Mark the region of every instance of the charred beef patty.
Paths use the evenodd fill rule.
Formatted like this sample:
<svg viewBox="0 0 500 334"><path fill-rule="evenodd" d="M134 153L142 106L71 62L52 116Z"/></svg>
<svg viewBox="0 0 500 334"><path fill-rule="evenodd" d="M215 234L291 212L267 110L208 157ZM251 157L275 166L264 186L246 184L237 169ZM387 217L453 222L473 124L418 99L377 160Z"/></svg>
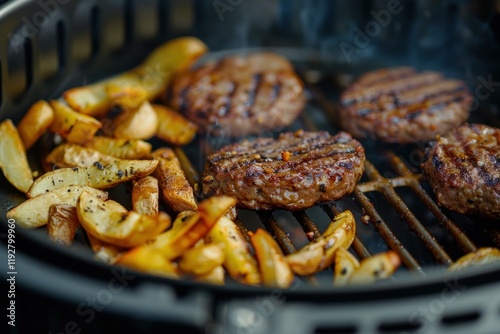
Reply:
<svg viewBox="0 0 500 334"><path fill-rule="evenodd" d="M267 52L249 54L245 56L230 56L222 59L217 62L210 62L196 69L178 75L174 80L170 88L170 104L192 121L199 125L201 131L208 132L215 135L225 135L234 137L260 133L264 130L277 130L291 124L296 118L304 107L303 84L294 71L290 62L277 54Z"/></svg>
<svg viewBox="0 0 500 334"><path fill-rule="evenodd" d="M257 210L283 209L292 210L304 209L321 202L339 199L353 191L356 183L362 176L365 157L364 148L348 134L343 132L333 136L326 132L305 132L300 130L294 133L282 133L278 139L263 138L252 141L245 141L225 147L209 156L202 180L202 188L205 196L220 195L224 194L237 198L239 207Z"/></svg>
<svg viewBox="0 0 500 334"><path fill-rule="evenodd" d="M500 129L478 124L465 124L440 138L427 153L427 159L422 165L422 169L431 185L439 203L450 210L465 214L494 218L500 218Z"/></svg>
<svg viewBox="0 0 500 334"><path fill-rule="evenodd" d="M472 98L465 83L461 81L443 78L442 74L435 72L426 72L418 73L412 67L399 67L401 68L380 69L363 75L346 89L341 96L341 107L340 121L343 128L357 138L363 138L367 137L386 142L397 143L406 143L433 140L436 134L442 134L463 124L468 119Z"/></svg>

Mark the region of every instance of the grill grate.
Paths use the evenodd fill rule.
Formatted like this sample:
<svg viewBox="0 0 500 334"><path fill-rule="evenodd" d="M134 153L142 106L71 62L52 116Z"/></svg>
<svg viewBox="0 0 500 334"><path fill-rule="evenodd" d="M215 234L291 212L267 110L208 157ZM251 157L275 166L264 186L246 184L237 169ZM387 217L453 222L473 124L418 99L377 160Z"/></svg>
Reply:
<svg viewBox="0 0 500 334"><path fill-rule="evenodd" d="M452 264L453 260L436 238L415 215L397 192L397 188L409 188L419 200L437 219L439 225L443 227L453 239L464 254L476 251L477 247L474 243L448 214L442 211L421 185L422 175L412 172L402 160L389 148L384 148L383 159L396 171L397 175L388 178L381 175L373 163L367 159L365 163L365 181L358 184L350 197L354 199L358 207L363 214L370 217L363 222L372 225L390 249L398 253L405 267L421 275L425 275L422 266L414 255L407 248L385 221L379 211L370 200L367 194L373 192L377 192L383 195L390 205L399 215L407 225L409 229L422 241L425 247L429 250L437 264L448 266ZM285 254L290 254L297 249L289 236L288 232L278 223L272 211L258 211L257 215L264 226L277 241ZM309 92L312 98L324 114L335 127L336 106L325 97L317 87L310 87ZM314 240L320 236L321 232L316 224L305 211L297 211L291 213L304 232L308 240ZM199 184L200 175L182 148L175 148L176 153L189 181L198 194L200 190ZM351 247L361 260L372 255L357 235ZM304 112L300 119L303 129L310 131L317 131L316 123ZM319 205L326 214L331 219L340 212L334 203ZM496 230L484 226L483 230L493 242L500 240L500 235ZM235 221L246 240L250 241L249 233L244 222L237 217ZM213 150L206 138L200 140L199 146L206 155ZM309 279L310 284L315 284L315 279Z"/></svg>

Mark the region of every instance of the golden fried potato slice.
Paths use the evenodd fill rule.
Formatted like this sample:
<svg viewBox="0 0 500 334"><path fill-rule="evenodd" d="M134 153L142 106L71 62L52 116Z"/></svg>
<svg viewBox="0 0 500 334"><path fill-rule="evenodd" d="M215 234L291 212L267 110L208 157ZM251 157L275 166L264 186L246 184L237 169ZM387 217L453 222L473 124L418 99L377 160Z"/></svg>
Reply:
<svg viewBox="0 0 500 334"><path fill-rule="evenodd" d="M114 157L122 159L145 159L150 157L152 146L150 143L140 140L132 140L112 138L99 136L94 138L94 139L91 143L87 143L85 146L96 150L106 155L114 156Z"/></svg>
<svg viewBox="0 0 500 334"><path fill-rule="evenodd" d="M359 262L349 251L344 248L340 247L336 252L335 256L334 265L334 286L344 286L348 284L350 278L355 270L360 266Z"/></svg>
<svg viewBox="0 0 500 334"><path fill-rule="evenodd" d="M212 244L202 244L186 251L179 260L179 268L185 273L197 276L207 274L215 269L216 267L221 266L224 261L224 252L221 246L217 244Z"/></svg>
<svg viewBox="0 0 500 334"><path fill-rule="evenodd" d="M85 191L90 193L102 200L106 200L108 195L106 192L86 186L67 186L65 187L61 187L49 192L34 197L24 202L7 212L7 217L15 219L17 224L26 228L35 228L48 224L49 206L57 204L65 204L75 206L80 194Z"/></svg>
<svg viewBox="0 0 500 334"><path fill-rule="evenodd" d="M170 248L168 252L170 258L174 258L181 255L190 248L207 235L207 234L221 217L236 203L236 199L226 196L215 196L207 199L200 203L196 214L188 217L184 224L178 229L173 230L170 242Z"/></svg>
<svg viewBox="0 0 500 334"><path fill-rule="evenodd" d="M123 110L117 117L113 119L108 129L106 130L110 132L105 134L110 135L116 138L133 139L148 139L152 137L156 134L158 127L158 118L156 113L149 102L145 102L136 109Z"/></svg>
<svg viewBox="0 0 500 334"><path fill-rule="evenodd" d="M54 112L50 105L46 101L40 100L31 106L27 113L23 117L17 127L25 148L27 150L49 129L54 119Z"/></svg>
<svg viewBox="0 0 500 334"><path fill-rule="evenodd" d="M348 285L370 284L378 280L390 277L397 269L402 262L396 252L392 251L388 251L374 255L361 261L360 265L353 273L348 281Z"/></svg>
<svg viewBox="0 0 500 334"><path fill-rule="evenodd" d="M187 119L179 113L174 110L162 105L153 104L153 108L157 115L158 119L158 129L156 135L159 138L173 145L185 145L191 142L195 136L197 131L197 125Z"/></svg>
<svg viewBox="0 0 500 334"><path fill-rule="evenodd" d="M257 262L250 250L246 240L234 222L226 217L221 217L209 233L207 237L208 242L217 243L224 245L223 249L225 253L225 259L223 265L231 277L237 281L245 284L256 285L261 283L261 279Z"/></svg>
<svg viewBox="0 0 500 334"><path fill-rule="evenodd" d="M270 234L264 230L259 228L250 238L255 250L255 254L257 258L262 279L262 283L266 286L271 287L286 288L290 286L294 278L292 271L282 251L277 243Z"/></svg>
<svg viewBox="0 0 500 334"><path fill-rule="evenodd" d="M179 273L175 264L170 261L157 249L149 247L136 247L119 256L115 264L132 268L139 271L170 278L179 278Z"/></svg>
<svg viewBox="0 0 500 334"><path fill-rule="evenodd" d="M466 268L471 266L480 265L488 263L500 261L500 250L496 248L488 248L479 248L477 251L469 253L465 255L460 258L447 269L450 271L454 271Z"/></svg>
<svg viewBox="0 0 500 334"><path fill-rule="evenodd" d="M50 205L47 227L47 231L50 239L58 243L65 245L70 245L72 242L76 233L79 223L77 215L75 206L63 204Z"/></svg>
<svg viewBox="0 0 500 334"><path fill-rule="evenodd" d="M68 142L83 145L87 143L92 142L95 134L102 126L102 123L92 117L77 112L61 102L53 99L50 104L54 112L54 118L49 131L60 134Z"/></svg>
<svg viewBox="0 0 500 334"><path fill-rule="evenodd" d="M102 164L108 164L118 160L116 157L104 154L94 149L74 144L64 143L59 145L50 152L45 159L48 164L56 166L60 168L85 167L89 167L98 162Z"/></svg>
<svg viewBox="0 0 500 334"><path fill-rule="evenodd" d="M147 99L147 92L143 88L135 86L131 87L124 86L114 84L110 84L105 87L107 94L113 105L117 106L125 110L134 110L139 108Z"/></svg>
<svg viewBox="0 0 500 334"><path fill-rule="evenodd" d="M0 166L7 180L17 189L24 193L27 192L33 183L32 172L29 165L23 143L16 128L10 119L8 119L0 123Z"/></svg>
<svg viewBox="0 0 500 334"><path fill-rule="evenodd" d="M76 205L78 217L81 224L89 234L100 240L113 245L121 247L132 247L140 245L155 237L171 225L170 217L166 213L162 212L155 216L141 215L133 211L127 212L123 212L123 210L116 210L116 204L110 205L106 202L100 200L95 196L84 191L80 196Z"/></svg>
<svg viewBox="0 0 500 334"><path fill-rule="evenodd" d="M197 59L208 51L208 47L203 42L196 38L192 37L180 37L169 41L159 46L148 55L141 65L130 71L138 77L142 86L148 93L148 99L152 100L159 97L160 94L164 92L173 75L178 72L183 71L190 67Z"/></svg>
<svg viewBox="0 0 500 334"><path fill-rule="evenodd" d="M220 285L224 285L225 276L225 272L223 267L222 266L218 266L211 271L203 275L196 276L194 279L195 281L205 283Z"/></svg>
<svg viewBox="0 0 500 334"><path fill-rule="evenodd" d="M69 90L64 93L64 98L71 107L84 114L95 116L102 116L110 109L111 101L106 91L106 86L113 85L123 87L140 87L146 91L148 100L153 100L159 96L166 88L171 79L172 75L189 67L196 59L207 51L206 45L196 38L190 37L182 37L170 41L160 46L151 53L144 61L141 65L130 71L115 77L87 86L74 88Z"/></svg>
<svg viewBox="0 0 500 334"><path fill-rule="evenodd" d="M139 214L148 215L154 215L158 214L159 206L159 191L158 180L151 176L147 176L134 180L132 183L132 191L131 193L133 210Z"/></svg>
<svg viewBox="0 0 500 334"><path fill-rule="evenodd" d="M89 167L79 167L58 169L44 174L36 180L28 191L27 196L31 198L35 196L52 190L62 186L77 185L84 185L99 189L104 189L109 188L121 183L139 178L148 175L153 172L158 163L156 160L117 160L112 163L104 164L97 162L93 165Z"/></svg>
<svg viewBox="0 0 500 334"><path fill-rule="evenodd" d="M308 276L325 269L331 265L334 261L335 253L340 247L347 249L354 240L356 227L354 217L350 211L345 211L336 216L322 236L312 242L299 250L287 256L288 261L294 273L304 276Z"/></svg>
<svg viewBox="0 0 500 334"><path fill-rule="evenodd" d="M124 248L118 247L104 242L94 237L90 233L86 233L88 240L96 258L101 261L107 263L111 264L115 263L119 255L124 252ZM76 213L76 206L75 211Z"/></svg>
<svg viewBox="0 0 500 334"><path fill-rule="evenodd" d="M153 158L158 160L158 166L153 174L159 181L162 198L171 209L175 212L180 212L188 210L196 211L197 205L194 196L193 190L187 179L173 150L169 148L161 148L156 150L152 154Z"/></svg>

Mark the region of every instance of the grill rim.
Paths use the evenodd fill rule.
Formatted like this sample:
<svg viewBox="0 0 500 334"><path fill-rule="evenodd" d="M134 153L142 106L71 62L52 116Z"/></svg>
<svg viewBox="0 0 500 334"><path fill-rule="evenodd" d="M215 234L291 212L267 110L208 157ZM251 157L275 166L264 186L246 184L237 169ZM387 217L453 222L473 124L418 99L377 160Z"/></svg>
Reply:
<svg viewBox="0 0 500 334"><path fill-rule="evenodd" d="M30 2L19 2L9 3L0 8L0 19L4 20L7 17L11 16L19 18L23 15L23 12L33 13L32 9L38 7L32 7L36 4L35 0ZM51 85L48 89L59 86L59 91L61 88L57 79L56 78L66 77L75 63L68 53L65 59L65 65L63 71L59 71L53 79L51 79ZM8 99L5 98L5 92L3 92L2 107L3 112L11 107L16 107L12 109L23 109L23 106L29 105L32 101L25 98L21 104L17 101ZM34 84L31 84L27 89L27 94L33 94L31 99L36 99L37 95L40 91L40 89L35 89ZM2 80L7 77L7 57L2 58ZM103 55L99 53L95 58L94 56L88 61L96 61ZM59 16L70 15L65 11L55 18L59 21ZM69 35L73 32L72 29L68 29L66 39L69 39ZM70 47L68 46L62 52L69 52ZM1 50L2 54L6 54L6 51L3 46ZM88 4L92 9L95 4L94 2ZM82 3L75 1L76 5L70 4L71 7ZM11 21L8 25L14 26ZM6 228L6 221L3 222ZM118 3L120 1L114 1L114 3ZM79 66L79 70L83 69ZM41 86L39 82L37 86ZM199 282L195 284L201 285ZM227 49L225 52L230 52ZM54 93L58 91L55 89ZM46 26L49 28L50 25ZM19 232L24 233L25 231ZM336 289L332 287L331 289Z"/></svg>

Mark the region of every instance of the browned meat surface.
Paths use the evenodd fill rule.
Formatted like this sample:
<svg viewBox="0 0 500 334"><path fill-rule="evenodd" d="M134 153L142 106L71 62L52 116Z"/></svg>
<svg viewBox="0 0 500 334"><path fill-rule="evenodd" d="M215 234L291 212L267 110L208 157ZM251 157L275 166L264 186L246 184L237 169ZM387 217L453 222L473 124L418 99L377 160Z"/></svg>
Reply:
<svg viewBox="0 0 500 334"><path fill-rule="evenodd" d="M386 142L402 143L433 140L436 134L442 134L463 124L468 118L472 98L465 83L458 80L446 79L438 72L427 72L417 73L412 67L399 67L401 68L383 69L370 72L362 76L346 89L341 97L341 110L340 121L343 128L354 136L360 138L367 137Z"/></svg>
<svg viewBox="0 0 500 334"><path fill-rule="evenodd" d="M450 210L465 214L494 218L500 218L500 129L478 124L466 124L440 138L429 151L427 159L422 165L423 172L430 182L439 203Z"/></svg>
<svg viewBox="0 0 500 334"><path fill-rule="evenodd" d="M217 62L210 62L200 67L179 75L174 80L170 89L170 104L175 108L181 111L188 118L199 125L201 131L209 132L215 135L240 136L260 133L265 130L278 130L292 123L304 107L303 84L295 73L291 64L284 58L276 54L267 53L254 53L244 56L232 56L224 58Z"/></svg>
<svg viewBox="0 0 500 334"><path fill-rule="evenodd" d="M258 210L267 210L279 208L290 210L304 209L321 202L339 199L353 191L356 183L362 175L364 168L365 152L360 143L344 132L331 136L326 132L310 132L298 131L294 133L283 133L278 139L263 138L252 141L245 141L225 147L209 156L202 180L202 188L205 196L209 196L225 194L237 198L239 207Z"/></svg>

